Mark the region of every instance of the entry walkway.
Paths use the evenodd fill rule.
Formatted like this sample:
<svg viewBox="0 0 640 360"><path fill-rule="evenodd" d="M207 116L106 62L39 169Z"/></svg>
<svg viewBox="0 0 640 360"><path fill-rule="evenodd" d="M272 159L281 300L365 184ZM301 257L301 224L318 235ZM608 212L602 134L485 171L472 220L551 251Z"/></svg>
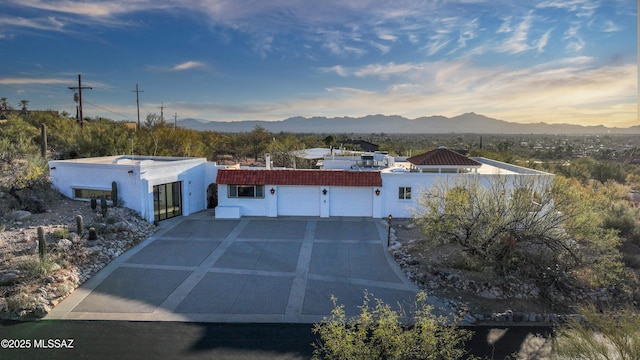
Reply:
<svg viewBox="0 0 640 360"><path fill-rule="evenodd" d="M189 216L165 221L156 234L121 256L95 275L49 313L45 319L69 319L162 321L288 323L314 323L329 315L333 307L329 296L336 296L339 304L344 304L348 316L358 314L365 290L386 303L410 309L418 289L402 273L386 249L387 231L379 220L367 218L246 218L230 220L215 219L206 211Z"/></svg>

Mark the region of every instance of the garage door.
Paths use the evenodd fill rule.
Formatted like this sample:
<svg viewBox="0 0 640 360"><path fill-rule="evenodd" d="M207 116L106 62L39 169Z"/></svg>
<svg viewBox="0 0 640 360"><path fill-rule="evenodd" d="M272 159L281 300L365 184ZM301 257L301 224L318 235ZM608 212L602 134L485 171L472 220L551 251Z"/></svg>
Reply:
<svg viewBox="0 0 640 360"><path fill-rule="evenodd" d="M320 216L320 190L316 187L294 186L278 186L278 216Z"/></svg>
<svg viewBox="0 0 640 360"><path fill-rule="evenodd" d="M330 195L330 216L362 216L369 217L373 216L373 208L372 189L368 187L332 187Z"/></svg>

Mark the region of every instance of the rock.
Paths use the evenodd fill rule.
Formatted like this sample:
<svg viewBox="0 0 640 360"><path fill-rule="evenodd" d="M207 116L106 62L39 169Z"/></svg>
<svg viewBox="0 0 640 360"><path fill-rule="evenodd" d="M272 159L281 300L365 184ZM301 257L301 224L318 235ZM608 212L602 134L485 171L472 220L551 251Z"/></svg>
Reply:
<svg viewBox="0 0 640 360"><path fill-rule="evenodd" d="M72 231L69 235L69 240L73 243L79 243L81 239L81 238L77 233L73 232Z"/></svg>
<svg viewBox="0 0 640 360"><path fill-rule="evenodd" d="M496 299L497 297L495 294L487 290L483 290L483 291L479 293L479 297L480 296L484 298L491 299Z"/></svg>
<svg viewBox="0 0 640 360"><path fill-rule="evenodd" d="M73 243L71 240L67 239L62 239L58 241L57 246L58 248L62 249L66 249L70 248L73 244Z"/></svg>
<svg viewBox="0 0 640 360"><path fill-rule="evenodd" d="M22 221L30 219L32 215L32 213L28 211L22 210L18 210L13 212L10 214L10 219L14 220L15 221Z"/></svg>
<svg viewBox="0 0 640 360"><path fill-rule="evenodd" d="M4 286L13 284L17 279L18 278L18 274L14 272L9 272L0 275L0 286Z"/></svg>
<svg viewBox="0 0 640 360"><path fill-rule="evenodd" d="M37 318L42 318L48 314L50 310L50 307L44 304L38 304L33 312L33 316L34 316Z"/></svg>
<svg viewBox="0 0 640 360"><path fill-rule="evenodd" d="M476 322L477 321L476 317L473 316L467 313L467 314L464 315L464 320L470 324L472 324Z"/></svg>

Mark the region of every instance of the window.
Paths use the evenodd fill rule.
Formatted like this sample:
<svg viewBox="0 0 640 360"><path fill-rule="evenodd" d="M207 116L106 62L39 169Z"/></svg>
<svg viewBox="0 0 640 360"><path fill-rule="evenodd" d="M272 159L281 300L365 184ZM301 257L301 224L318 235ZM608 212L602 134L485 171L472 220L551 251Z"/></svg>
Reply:
<svg viewBox="0 0 640 360"><path fill-rule="evenodd" d="M406 200L411 199L411 187L399 187L399 199L404 199Z"/></svg>
<svg viewBox="0 0 640 360"><path fill-rule="evenodd" d="M100 199L101 195L104 194L106 199L107 200L111 200L111 191L109 190L82 189L78 188L75 188L73 189L74 193L74 198L77 199L84 199L88 200L92 198Z"/></svg>
<svg viewBox="0 0 640 360"><path fill-rule="evenodd" d="M264 198L264 186L260 185L228 185L228 197L233 198Z"/></svg>

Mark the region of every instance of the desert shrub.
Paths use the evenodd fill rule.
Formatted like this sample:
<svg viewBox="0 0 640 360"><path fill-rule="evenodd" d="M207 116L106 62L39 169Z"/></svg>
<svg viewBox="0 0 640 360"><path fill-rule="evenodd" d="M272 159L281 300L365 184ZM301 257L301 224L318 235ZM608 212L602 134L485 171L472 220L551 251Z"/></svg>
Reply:
<svg viewBox="0 0 640 360"><path fill-rule="evenodd" d="M581 306L579 311L580 317L570 319L557 330L557 335L554 342L554 359L618 359L625 360L640 359L640 315L637 310L630 307L616 311L601 312L592 305Z"/></svg>
<svg viewBox="0 0 640 360"><path fill-rule="evenodd" d="M338 305L336 297L331 297L334 307L329 317L325 317L322 322L314 325L313 332L319 336L319 340L314 345L313 359L459 359L466 355L464 344L472 335L470 331L458 328L455 323L458 319L451 320L433 315L433 306L427 304L424 291L416 296L416 308L409 320L403 322L403 314L365 292L363 303L360 307L360 314L356 317L347 319L343 305Z"/></svg>
<svg viewBox="0 0 640 360"><path fill-rule="evenodd" d="M55 228L53 232L53 237L56 239L66 239L69 237L70 233L68 229L66 228Z"/></svg>
<svg viewBox="0 0 640 360"><path fill-rule="evenodd" d="M26 278L33 279L40 279L44 278L47 274L51 273L52 269L56 266L55 262L54 262L47 258L41 261L35 260L27 260L18 264L18 268L24 272Z"/></svg>

